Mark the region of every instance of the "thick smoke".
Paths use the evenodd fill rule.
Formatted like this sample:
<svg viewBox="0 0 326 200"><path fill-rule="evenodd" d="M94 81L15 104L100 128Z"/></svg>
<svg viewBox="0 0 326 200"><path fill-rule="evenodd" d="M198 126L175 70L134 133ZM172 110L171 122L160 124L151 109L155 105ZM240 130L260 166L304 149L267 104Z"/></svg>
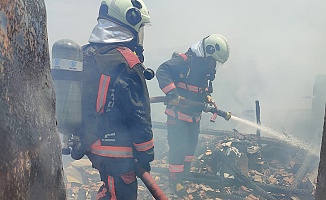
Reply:
<svg viewBox="0 0 326 200"><path fill-rule="evenodd" d="M151 14L151 26L146 27L145 40L145 65L155 70L161 63L170 58L174 51L185 52L191 44L212 33L219 33L224 35L229 41L231 48L231 56L225 65L218 69L216 79L214 83L214 92L213 96L221 109L231 111L234 115L254 121L255 100L259 100L261 107L261 122L277 131L286 132L303 137L315 139L320 137L322 124L313 123L311 111L314 81L317 74L326 74L326 37L326 2L321 0L312 2L301 0L292 0L260 1L256 0L236 1L221 1L205 0L201 1L187 0L171 1L173 0L159 1L145 0ZM50 47L56 41L63 38L72 39L81 45L85 44L96 21L98 10L101 0L96 1L58 0L54 1L45 0L47 6L48 18L49 42ZM256 131L251 128L233 121L227 122L222 119L217 120L215 124L209 123L209 117L207 113L203 119L202 126L218 129L229 129L236 128L241 132L249 132ZM164 121L163 105L152 105L152 111L153 121ZM158 87L157 81L154 79L148 82L150 95L154 96L163 94Z"/></svg>

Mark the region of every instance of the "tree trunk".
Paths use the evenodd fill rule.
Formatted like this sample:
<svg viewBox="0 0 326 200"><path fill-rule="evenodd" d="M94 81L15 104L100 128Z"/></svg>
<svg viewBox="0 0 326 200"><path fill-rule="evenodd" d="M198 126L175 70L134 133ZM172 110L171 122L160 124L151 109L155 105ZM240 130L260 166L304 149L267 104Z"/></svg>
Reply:
<svg viewBox="0 0 326 200"><path fill-rule="evenodd" d="M46 24L46 13L44 0L0 0L0 143L0 199L15 200L36 200L40 199L49 200L57 199L62 200L66 199L62 168L60 139L56 127L54 93L50 71L48 43Z"/></svg>
<svg viewBox="0 0 326 200"><path fill-rule="evenodd" d="M318 172L317 182L317 186L315 198L317 200L325 200L326 198L326 106L325 108L324 123L322 141L320 157L320 160Z"/></svg>

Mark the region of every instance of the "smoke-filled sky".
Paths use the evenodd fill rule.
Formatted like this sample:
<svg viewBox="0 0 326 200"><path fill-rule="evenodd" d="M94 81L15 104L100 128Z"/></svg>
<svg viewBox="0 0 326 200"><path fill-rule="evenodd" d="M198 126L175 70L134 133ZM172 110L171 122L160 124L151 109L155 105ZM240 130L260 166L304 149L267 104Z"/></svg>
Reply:
<svg viewBox="0 0 326 200"><path fill-rule="evenodd" d="M293 119L289 119L289 115L283 113L278 116L276 110L310 109L312 101L312 90L316 74L326 74L326 1L320 0L309 1L303 0L275 0L271 1L249 0L166 0L162 1L154 0L144 0L151 14L151 26L146 27L145 36L145 66L156 70L161 63L170 58L174 51L185 52L191 44L212 33L219 33L224 35L229 41L231 52L229 60L218 71L214 85L214 92L213 96L221 109L232 111L235 115L242 116L244 110L251 110L255 108L255 100L259 100L262 112L262 122L268 123L277 118L275 124L279 123L279 127L288 125L284 120L297 121ZM101 0L45 0L48 18L47 24L50 49L55 41L62 39L71 39L81 45L86 44L96 21L98 10ZM163 94L158 88L156 79L148 82L151 96ZM164 114L161 112L152 114L155 119L164 120ZM225 121L218 121L223 127ZM159 105L153 105L154 111Z"/></svg>

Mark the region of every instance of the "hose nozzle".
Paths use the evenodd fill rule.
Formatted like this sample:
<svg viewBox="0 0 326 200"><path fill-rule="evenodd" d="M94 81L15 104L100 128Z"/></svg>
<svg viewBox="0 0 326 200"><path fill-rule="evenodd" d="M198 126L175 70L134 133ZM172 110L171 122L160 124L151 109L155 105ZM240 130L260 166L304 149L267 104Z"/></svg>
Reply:
<svg viewBox="0 0 326 200"><path fill-rule="evenodd" d="M214 114L213 115L210 120L211 122L215 122L216 117L218 116L222 117L226 120L228 121L231 117L231 112L228 112L218 109L215 103L216 102L211 103L214 105L206 104L205 103L204 110L202 111L206 112L210 112Z"/></svg>
<svg viewBox="0 0 326 200"><path fill-rule="evenodd" d="M217 111L217 115L224 118L224 119L228 121L231 117L231 112L229 112L223 111L218 109Z"/></svg>

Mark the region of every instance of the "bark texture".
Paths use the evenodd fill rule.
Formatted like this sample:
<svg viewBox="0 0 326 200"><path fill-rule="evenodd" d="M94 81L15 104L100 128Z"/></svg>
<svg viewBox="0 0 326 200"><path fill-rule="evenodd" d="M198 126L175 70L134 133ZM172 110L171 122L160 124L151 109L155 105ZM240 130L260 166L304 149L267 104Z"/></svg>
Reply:
<svg viewBox="0 0 326 200"><path fill-rule="evenodd" d="M46 13L44 0L0 0L0 143L0 199L31 200L45 199L49 200L60 199L58 200L66 199L61 158L61 147L59 135L56 129L55 108L54 93L50 71L47 31L46 26Z"/></svg>
<svg viewBox="0 0 326 200"><path fill-rule="evenodd" d="M318 200L325 200L326 198L326 106L325 108L325 113L323 130L322 143L321 147L320 160L319 167L318 171L317 184L315 199Z"/></svg>

